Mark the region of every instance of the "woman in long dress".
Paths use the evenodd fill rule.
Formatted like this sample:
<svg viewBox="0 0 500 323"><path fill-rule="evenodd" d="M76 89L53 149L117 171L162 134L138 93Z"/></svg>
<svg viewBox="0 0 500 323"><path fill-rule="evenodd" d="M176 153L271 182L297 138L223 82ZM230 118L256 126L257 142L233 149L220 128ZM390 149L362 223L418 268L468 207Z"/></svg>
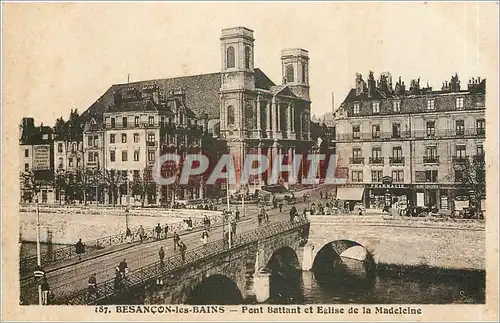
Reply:
<svg viewBox="0 0 500 323"><path fill-rule="evenodd" d="M202 234L201 241L203 245L206 245L208 242L208 233L205 229Z"/></svg>

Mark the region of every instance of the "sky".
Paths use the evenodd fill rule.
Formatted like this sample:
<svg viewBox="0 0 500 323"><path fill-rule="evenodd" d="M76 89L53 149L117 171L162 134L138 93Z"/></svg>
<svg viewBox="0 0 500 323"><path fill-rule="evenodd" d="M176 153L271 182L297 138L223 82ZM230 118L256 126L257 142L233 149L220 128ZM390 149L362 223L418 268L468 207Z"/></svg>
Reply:
<svg viewBox="0 0 500 323"><path fill-rule="evenodd" d="M338 107L354 84L355 74L362 73L365 81L370 70L377 76L386 70L392 73L394 84L400 75L408 86L412 78L421 78L421 84L440 89L442 82L457 72L465 88L469 77L485 77L493 72L491 62L496 62L497 31L491 23L499 10L495 3L310 3L195 3L11 3L3 4L3 72L4 112L19 121L23 116L31 116L43 124L53 125L57 117L62 116L67 119L71 109L85 110L114 83L126 83L129 74L132 81L216 72L220 71L220 35L223 28L241 26L254 30L255 46L255 66L261 69L278 85L282 80L280 55L281 49L301 47L309 50L312 112L317 115L332 111L332 92L335 98L333 106Z"/></svg>

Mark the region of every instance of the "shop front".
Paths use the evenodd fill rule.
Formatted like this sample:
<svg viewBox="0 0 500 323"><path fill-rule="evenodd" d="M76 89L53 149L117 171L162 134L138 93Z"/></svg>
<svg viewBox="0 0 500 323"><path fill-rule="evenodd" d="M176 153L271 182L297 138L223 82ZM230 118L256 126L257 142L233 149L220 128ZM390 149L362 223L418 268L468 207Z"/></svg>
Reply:
<svg viewBox="0 0 500 323"><path fill-rule="evenodd" d="M355 205L359 203L363 203L364 195L365 190L364 187L356 186L344 186L342 187L337 187L336 197L342 204L341 205L352 211Z"/></svg>
<svg viewBox="0 0 500 323"><path fill-rule="evenodd" d="M387 176L383 178L382 184L371 184L367 185L367 190L365 202L365 207L372 209L389 209L395 202L406 204L412 199L412 190L408 184L396 184L392 183L392 178Z"/></svg>

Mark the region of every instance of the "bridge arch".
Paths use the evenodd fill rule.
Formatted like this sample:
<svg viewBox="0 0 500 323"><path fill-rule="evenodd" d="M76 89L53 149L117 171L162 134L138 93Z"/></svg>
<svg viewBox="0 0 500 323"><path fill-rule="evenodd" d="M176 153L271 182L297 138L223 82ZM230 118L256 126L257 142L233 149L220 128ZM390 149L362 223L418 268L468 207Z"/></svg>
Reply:
<svg viewBox="0 0 500 323"><path fill-rule="evenodd" d="M325 244L315 252L314 258L312 266L312 270L317 280L325 282L333 282L337 283L340 281L344 283L351 279L358 281L358 286L370 284L374 283L375 269L375 262L373 256L364 245L356 241L347 239L342 239L338 240L333 240Z"/></svg>
<svg viewBox="0 0 500 323"><path fill-rule="evenodd" d="M224 305L234 305L241 304L243 298L242 293L235 282L227 276L219 274L215 274L205 278L193 288L186 299L185 304L192 305L209 305L213 304Z"/></svg>
<svg viewBox="0 0 500 323"><path fill-rule="evenodd" d="M271 299L278 300L278 302L287 301L299 298L301 294L301 268L298 256L295 250L287 245L276 250L271 256L266 266L270 274L270 295Z"/></svg>

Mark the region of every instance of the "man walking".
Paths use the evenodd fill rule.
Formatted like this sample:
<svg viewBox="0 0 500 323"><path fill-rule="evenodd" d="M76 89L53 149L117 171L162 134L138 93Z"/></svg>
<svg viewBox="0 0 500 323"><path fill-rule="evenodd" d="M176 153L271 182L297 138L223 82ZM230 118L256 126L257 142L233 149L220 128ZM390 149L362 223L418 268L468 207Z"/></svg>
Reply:
<svg viewBox="0 0 500 323"><path fill-rule="evenodd" d="M178 233L174 231L173 237L174 249L175 252L176 248L179 244L180 238L178 234L176 234Z"/></svg>
<svg viewBox="0 0 500 323"><path fill-rule="evenodd" d="M160 240L160 238L162 230L160 223L159 222L155 229L156 235L156 240Z"/></svg>
<svg viewBox="0 0 500 323"><path fill-rule="evenodd" d="M50 289L48 282L46 277L44 276L41 284L42 296L42 305L48 305L48 297Z"/></svg>
<svg viewBox="0 0 500 323"><path fill-rule="evenodd" d="M141 243L142 243L145 235L145 233L144 229L142 225L141 224L138 230L138 234L140 238Z"/></svg>
<svg viewBox="0 0 500 323"><path fill-rule="evenodd" d="M78 242L75 245L76 252L78 256L79 260L81 260L81 257L82 255L85 251L85 247L80 238Z"/></svg>
<svg viewBox="0 0 500 323"><path fill-rule="evenodd" d="M160 246L159 255L161 265L164 265L165 252L162 246L161 248Z"/></svg>
<svg viewBox="0 0 500 323"><path fill-rule="evenodd" d="M164 239L167 239L169 227L167 223L166 222L164 229Z"/></svg>
<svg viewBox="0 0 500 323"><path fill-rule="evenodd" d="M187 248L185 244L181 241L179 244L179 247L181 256L181 260L184 264L185 260L185 252Z"/></svg>

